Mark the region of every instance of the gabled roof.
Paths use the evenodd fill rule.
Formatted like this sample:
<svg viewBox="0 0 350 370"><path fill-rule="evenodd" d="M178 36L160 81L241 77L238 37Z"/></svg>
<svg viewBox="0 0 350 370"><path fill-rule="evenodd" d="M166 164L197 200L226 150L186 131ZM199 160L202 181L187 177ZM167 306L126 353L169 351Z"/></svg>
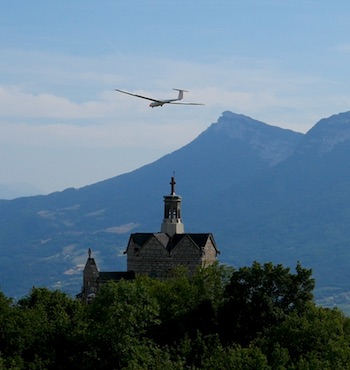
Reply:
<svg viewBox="0 0 350 370"><path fill-rule="evenodd" d="M128 249L131 241L135 243L141 248L153 237L157 239L161 244L165 248L170 252L185 238L190 238L195 245L200 249L204 248L209 238L210 238L217 253L219 253L213 235L210 233L188 233L174 234L172 237L165 233L135 233L130 235L128 246ZM125 253L128 251L126 249Z"/></svg>
<svg viewBox="0 0 350 370"><path fill-rule="evenodd" d="M133 240L133 242L140 246L141 248L153 235L154 237L154 233L134 233L130 235L129 242L128 244L130 244L130 241Z"/></svg>
<svg viewBox="0 0 350 370"><path fill-rule="evenodd" d="M95 261L94 258L90 258L92 257L88 258L85 266L84 270L88 268L90 268L94 272L98 272L98 269Z"/></svg>
<svg viewBox="0 0 350 370"><path fill-rule="evenodd" d="M130 244L131 240L141 248L153 237L154 237L166 248L169 242L170 235L163 233L134 233L130 235L130 236L127 249L124 253L126 253Z"/></svg>
<svg viewBox="0 0 350 370"><path fill-rule="evenodd" d="M168 234L162 233L155 233L157 234L153 234L165 248L168 245L170 237Z"/></svg>
<svg viewBox="0 0 350 370"><path fill-rule="evenodd" d="M218 254L219 253L213 235L210 233L185 233L183 234L176 234L171 238L173 239L171 249L170 247L169 251L173 249L182 241L184 237L186 237L190 238L195 245L200 249L204 249L208 241L208 239L211 239L213 245Z"/></svg>

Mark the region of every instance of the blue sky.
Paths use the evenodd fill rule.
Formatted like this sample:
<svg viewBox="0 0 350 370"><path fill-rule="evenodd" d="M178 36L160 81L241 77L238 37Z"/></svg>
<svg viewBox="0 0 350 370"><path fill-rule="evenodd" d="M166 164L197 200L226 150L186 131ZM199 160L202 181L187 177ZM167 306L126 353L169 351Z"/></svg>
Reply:
<svg viewBox="0 0 350 370"><path fill-rule="evenodd" d="M27 1L1 1L0 29L0 184L23 183L33 184L45 193L72 187L80 187L133 170L187 144L218 119L224 110L244 114L267 123L305 133L320 119L350 109L350 5L348 1L266 0L136 1L105 0L100 2L87 0ZM116 93L115 88L122 89L159 98L168 98L177 94L171 88L183 88L189 90L185 100L205 103L204 107L168 106L151 109L146 101Z"/></svg>

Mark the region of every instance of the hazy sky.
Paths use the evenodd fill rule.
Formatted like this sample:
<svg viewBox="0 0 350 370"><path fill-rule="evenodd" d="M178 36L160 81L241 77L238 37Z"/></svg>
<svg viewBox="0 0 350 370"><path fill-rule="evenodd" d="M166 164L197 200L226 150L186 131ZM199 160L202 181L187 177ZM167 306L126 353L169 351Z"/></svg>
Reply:
<svg viewBox="0 0 350 370"><path fill-rule="evenodd" d="M183 146L195 138L226 110L244 114L267 123L306 133L319 119L350 109L350 1L296 0L212 0L183 1L97 0L23 1L0 1L0 183L30 183L47 192L83 186L133 170ZM151 109L148 101L115 93L114 88L122 89L159 98L170 98L177 94L171 88L183 88L190 91L185 97L186 101L203 102L206 106L167 106Z"/></svg>

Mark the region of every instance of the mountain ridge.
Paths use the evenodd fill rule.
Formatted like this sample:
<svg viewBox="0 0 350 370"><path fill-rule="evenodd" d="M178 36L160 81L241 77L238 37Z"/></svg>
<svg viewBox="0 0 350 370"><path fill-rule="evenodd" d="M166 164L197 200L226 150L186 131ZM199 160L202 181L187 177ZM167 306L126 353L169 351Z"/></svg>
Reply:
<svg viewBox="0 0 350 370"><path fill-rule="evenodd" d="M350 140L350 112L344 112L337 114L333 115L327 118L324 118L317 122L306 134L301 142L300 148L297 149L297 151L311 149L318 147L318 154L321 155L331 151L339 144L346 142Z"/></svg>
<svg viewBox="0 0 350 370"><path fill-rule="evenodd" d="M345 282L349 278L344 261L348 256L346 245L350 240L346 226L350 216L350 176L346 160L350 152L348 136L350 112L323 119L305 134L272 126L245 116L225 111L219 119L188 144L147 165L125 174L77 189L69 189L43 196L21 198L9 201L0 201L0 214L3 224L0 234L0 244L4 260L0 262L0 281L3 292L18 296L26 294L33 284L60 288L71 293L79 291L82 277L81 270L86 260L86 250L91 247L101 269L125 270L125 258L123 254L130 232L159 231L162 220L162 196L169 193L169 178L176 171L177 191L183 198L183 218L186 232L213 232L221 253L221 262L239 266L255 260L282 263L292 267L298 260L311 268L315 267L315 276L320 279L319 299L329 300L336 294L346 301L348 292ZM331 150L318 153L323 144L322 135L326 138L343 138L332 142ZM22 266L22 273L10 274L16 266ZM327 265L327 258L333 261L333 270ZM9 284L6 280L6 276L14 277ZM337 248L337 254L333 255L332 248Z"/></svg>

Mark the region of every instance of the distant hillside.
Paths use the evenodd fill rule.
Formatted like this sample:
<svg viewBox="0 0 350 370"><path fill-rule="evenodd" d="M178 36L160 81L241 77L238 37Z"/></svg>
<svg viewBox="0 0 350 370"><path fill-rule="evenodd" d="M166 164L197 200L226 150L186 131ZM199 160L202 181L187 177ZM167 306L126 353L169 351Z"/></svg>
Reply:
<svg viewBox="0 0 350 370"><path fill-rule="evenodd" d="M350 234L348 225L350 221L350 167L346 165L350 152L350 113L343 113L320 121L306 135L265 124L242 115L224 112L220 118L188 145L132 172L79 189L70 189L45 196L28 197L9 201L0 201L0 216L2 223L0 234L0 246L2 254L0 276L1 288L7 295L20 296L27 293L31 286L59 287L71 293L79 292L82 278L81 269L85 263L88 248L92 249L100 270L125 270L124 250L131 231L159 231L162 220L163 196L169 193L169 182L172 172L176 171L177 193L183 197L183 220L187 232L213 232L221 252L221 262L238 266L249 264L254 260L282 263L294 267L298 260L307 267L313 268L317 282L316 294L323 303L347 304L350 290L347 286L349 274L347 265Z"/></svg>

